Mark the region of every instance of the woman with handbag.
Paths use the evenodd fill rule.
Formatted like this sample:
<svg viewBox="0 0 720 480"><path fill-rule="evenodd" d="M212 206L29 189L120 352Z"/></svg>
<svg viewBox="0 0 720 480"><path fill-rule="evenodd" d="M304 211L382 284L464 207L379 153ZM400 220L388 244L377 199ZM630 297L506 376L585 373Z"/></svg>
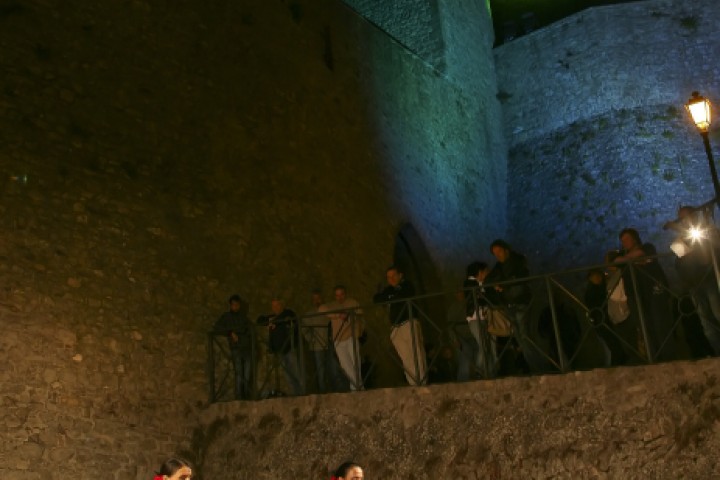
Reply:
<svg viewBox="0 0 720 480"><path fill-rule="evenodd" d="M467 277L463 284L465 290L466 306L466 317L469 328L478 345L475 366L478 374L481 378L488 379L493 378L497 375L498 363L495 339L489 331L490 321L494 318L492 309L485 297L485 291L482 286L484 280L490 271L489 265L483 262L475 261L466 268Z"/></svg>

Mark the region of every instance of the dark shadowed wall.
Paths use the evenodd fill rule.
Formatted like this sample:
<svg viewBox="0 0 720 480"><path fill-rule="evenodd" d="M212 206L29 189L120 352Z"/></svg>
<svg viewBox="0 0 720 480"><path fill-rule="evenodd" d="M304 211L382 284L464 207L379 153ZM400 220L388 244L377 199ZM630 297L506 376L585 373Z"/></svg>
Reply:
<svg viewBox="0 0 720 480"><path fill-rule="evenodd" d="M443 74L338 1L166 2L55 2L2 0L0 4L0 229L0 318L4 331L0 345L6 367L0 370L2 417L0 424L0 476L13 479L88 478L142 479L167 455L179 451L194 456L190 433L206 400L205 333L226 305L227 295L238 291L249 303L251 317L267 311L272 294L284 296L292 308L305 312L311 290L345 282L353 296L366 303L391 263L399 229L410 223L441 288L460 278L468 253L477 248L479 231L504 229L504 208L484 210L489 198L503 204L505 155L499 127L484 124L488 109L499 112L492 81L480 96L468 79ZM492 73L488 12L477 8L458 31L486 28L473 58Z"/></svg>

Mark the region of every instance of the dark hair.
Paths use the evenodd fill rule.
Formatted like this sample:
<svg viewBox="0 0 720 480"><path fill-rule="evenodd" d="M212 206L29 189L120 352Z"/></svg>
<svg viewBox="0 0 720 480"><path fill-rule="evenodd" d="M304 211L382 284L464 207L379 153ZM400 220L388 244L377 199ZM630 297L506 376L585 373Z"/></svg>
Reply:
<svg viewBox="0 0 720 480"><path fill-rule="evenodd" d="M340 290L347 292L346 286L342 284L338 284L334 286L333 291Z"/></svg>
<svg viewBox="0 0 720 480"><path fill-rule="evenodd" d="M468 265L466 269L466 275L469 277L475 277L482 271L487 270L488 266L485 262L475 261Z"/></svg>
<svg viewBox="0 0 720 480"><path fill-rule="evenodd" d="M362 468L358 463L351 461L347 461L342 464L334 471L333 476L334 478L341 479L345 477L350 469L354 467Z"/></svg>
<svg viewBox="0 0 720 480"><path fill-rule="evenodd" d="M642 242L640 238L640 236L637 230L633 228L625 228L619 233L619 238L621 238L626 234L631 236L635 241L638 247L642 246Z"/></svg>
<svg viewBox="0 0 720 480"><path fill-rule="evenodd" d="M240 294L234 294L229 297L228 302L229 303L237 302L241 303L241 297L238 295Z"/></svg>
<svg viewBox="0 0 720 480"><path fill-rule="evenodd" d="M502 239L497 239L492 242L490 246L490 248L491 252L493 248L498 247L499 247L506 250L511 250L511 247L509 243Z"/></svg>
<svg viewBox="0 0 720 480"><path fill-rule="evenodd" d="M386 272L388 272L392 270L394 270L399 273L403 273L401 269L396 265L392 264L394 265L390 265L386 270Z"/></svg>
<svg viewBox="0 0 720 480"><path fill-rule="evenodd" d="M186 466L191 467L190 463L182 459L176 458L169 458L162 464L160 468L156 473L159 475L165 475L170 476L176 473L181 467Z"/></svg>

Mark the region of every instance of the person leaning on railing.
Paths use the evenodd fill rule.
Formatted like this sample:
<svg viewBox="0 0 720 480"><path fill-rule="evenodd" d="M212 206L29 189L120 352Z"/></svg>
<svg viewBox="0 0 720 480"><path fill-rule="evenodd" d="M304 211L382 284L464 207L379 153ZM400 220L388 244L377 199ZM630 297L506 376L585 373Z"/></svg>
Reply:
<svg viewBox="0 0 720 480"><path fill-rule="evenodd" d="M299 341L299 332L297 316L293 310L286 308L283 301L278 298L273 298L271 302L271 314L258 316L257 325L268 327L269 350L278 358L288 384L292 390L293 395L304 395L304 387L300 377L299 365L296 347Z"/></svg>
<svg viewBox="0 0 720 480"><path fill-rule="evenodd" d="M389 315L392 328L391 333L391 340L401 360L406 378L410 385L424 385L427 379L426 374L427 369L421 324L412 313L411 302L396 301L394 300L409 299L415 295L415 290L411 283L405 279L402 272L396 266L392 266L387 269L386 274L388 285L373 297L374 303L393 302L389 304Z"/></svg>
<svg viewBox="0 0 720 480"><path fill-rule="evenodd" d="M713 267L713 256L717 260L719 254L718 249L719 241L717 228L704 218L698 218L698 208L689 206L681 206L678 210L676 220L666 223L663 228L675 231L677 236L670 247L677 256L675 266L683 285L688 291L695 307L705 336L716 355L720 355L720 292ZM698 238L688 238L695 228Z"/></svg>
<svg viewBox="0 0 720 480"><path fill-rule="evenodd" d="M668 281L664 271L655 257L657 252L653 244L643 243L637 230L633 228L624 228L618 236L623 249L620 256L615 259L615 263L624 262L630 262L623 272L624 285L630 310L637 313L644 332L645 347L648 354L648 359L664 361L676 359L677 355L678 345L675 337L671 298L667 291ZM635 276L630 268L637 270Z"/></svg>
<svg viewBox="0 0 720 480"><path fill-rule="evenodd" d="M214 325L213 333L227 337L235 375L235 399L248 399L251 393L254 337L254 330L242 307L242 300L239 295L235 294L228 299L229 310L221 315Z"/></svg>
<svg viewBox="0 0 720 480"><path fill-rule="evenodd" d="M497 305L506 310L512 323L514 335L519 345L523 356L530 369L534 372L541 372L547 369L548 363L546 356L538 347L530 336L530 319L527 314L528 308L532 298L532 293L527 283L519 281L515 283L505 283L493 287L497 294ZM485 279L485 285L490 284L520 280L529 276L526 256L514 251L505 240L497 239L491 243L490 249L497 261Z"/></svg>
<svg viewBox="0 0 720 480"><path fill-rule="evenodd" d="M342 285L336 285L334 289L335 301L325 306L331 324L332 337L337 358L342 371L347 378L351 391L364 390L361 371L360 338L364 330L363 312L358 301L347 296L347 288Z"/></svg>
<svg viewBox="0 0 720 480"><path fill-rule="evenodd" d="M495 377L497 370L497 355L495 341L488 332L488 321L492 312L485 297L485 290L481 285L491 270L485 262L475 261L467 266L466 271L467 276L463 284L466 294L466 319L471 332L477 344L477 353L475 357L475 366L480 377L486 379Z"/></svg>

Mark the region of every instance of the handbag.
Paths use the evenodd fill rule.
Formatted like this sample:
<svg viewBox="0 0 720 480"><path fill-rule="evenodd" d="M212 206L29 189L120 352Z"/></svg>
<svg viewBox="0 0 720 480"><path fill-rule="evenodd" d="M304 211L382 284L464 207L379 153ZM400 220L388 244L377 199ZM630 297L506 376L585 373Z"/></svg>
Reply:
<svg viewBox="0 0 720 480"><path fill-rule="evenodd" d="M488 334L498 337L509 337L513 334L512 324L506 311L499 309L492 308L488 310Z"/></svg>

